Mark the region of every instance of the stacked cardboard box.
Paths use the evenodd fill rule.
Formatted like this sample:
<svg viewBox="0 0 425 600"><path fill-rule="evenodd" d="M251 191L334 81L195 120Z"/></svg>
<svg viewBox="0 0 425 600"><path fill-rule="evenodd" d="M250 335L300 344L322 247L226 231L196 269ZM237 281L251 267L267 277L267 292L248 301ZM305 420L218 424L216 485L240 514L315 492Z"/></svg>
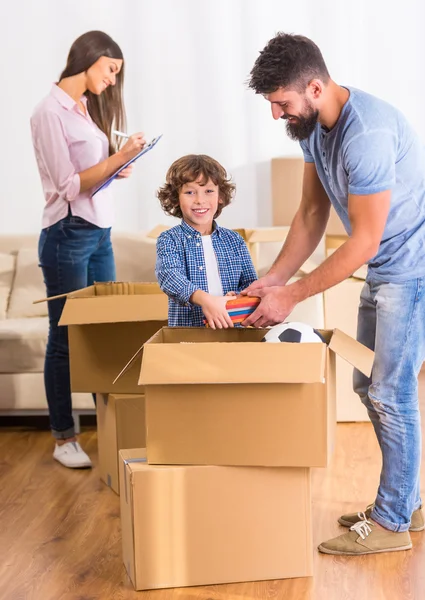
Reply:
<svg viewBox="0 0 425 600"><path fill-rule="evenodd" d="M327 466L332 453L335 431L335 355L340 355L365 372L369 372L374 354L340 331L323 331L327 344L262 344L264 330L234 329L214 331L203 328L162 328L144 346L139 382L144 387L146 406L147 451L121 451L120 479L124 563L136 589L183 586L311 575L312 556L309 472L312 466ZM131 360L121 375L134 366ZM137 352L133 361L140 363Z"/></svg>
<svg viewBox="0 0 425 600"><path fill-rule="evenodd" d="M97 283L92 286L68 294L59 325L67 325L70 349L71 391L95 392L98 396L96 405L98 437L99 467L101 479L119 494L118 451L122 449L145 446L145 402L143 390L138 384L139 363L114 385L116 375L141 344L167 323L168 299L156 283L131 283L114 282L110 283Z"/></svg>
<svg viewBox="0 0 425 600"><path fill-rule="evenodd" d="M368 375L374 355L340 331L322 331L327 344L259 344L265 331L253 329L210 330L203 328L164 328L168 302L156 284L99 284L68 295L60 324L69 326L71 381L73 391L97 391L103 478L118 491L114 476L119 468L124 563L136 589L146 589L304 576L312 574L310 467L328 465L332 453L335 431L335 359L338 354ZM140 449L121 449L119 466L114 458L120 446L136 444ZM126 423L126 441L120 437L120 423ZM145 424L143 428L143 401L145 405ZM145 434L147 451L142 449Z"/></svg>
<svg viewBox="0 0 425 600"><path fill-rule="evenodd" d="M364 285L367 272L366 265L354 273L353 276L335 286L324 293L324 306L325 328L341 328L355 339L357 330L358 310L361 292ZM369 421L367 410L353 390L353 367L337 357L336 368L337 412L337 421L342 422L358 422ZM331 254L345 241L345 237L332 237L327 240L327 257Z"/></svg>
<svg viewBox="0 0 425 600"><path fill-rule="evenodd" d="M119 451L123 449L145 447L146 443L145 408L145 401L144 394L96 394L98 457L100 478L114 491L119 495Z"/></svg>
<svg viewBox="0 0 425 600"><path fill-rule="evenodd" d="M272 212L273 210L273 225L278 226L290 226L298 209L302 195L302 188L304 168L304 159L301 157L280 157L272 159L271 164ZM331 208L330 218L325 232L329 235L346 235L344 228L334 209Z"/></svg>

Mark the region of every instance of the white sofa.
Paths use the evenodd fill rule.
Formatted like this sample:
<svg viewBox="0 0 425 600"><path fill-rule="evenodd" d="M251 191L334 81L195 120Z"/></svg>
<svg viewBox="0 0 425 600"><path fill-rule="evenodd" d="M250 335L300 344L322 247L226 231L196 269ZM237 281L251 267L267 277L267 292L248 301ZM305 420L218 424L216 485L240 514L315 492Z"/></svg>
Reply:
<svg viewBox="0 0 425 600"><path fill-rule="evenodd" d="M48 328L47 303L33 304L33 300L44 298L46 294L41 271L38 265L37 247L38 235L0 236L0 415L16 415L47 414L47 404L45 395L43 378L44 360ZM154 267L155 263L155 241L142 234L124 234L114 233L113 242L117 271L117 279L123 281L155 281ZM95 412L91 394L73 394L74 415L78 426L79 414Z"/></svg>

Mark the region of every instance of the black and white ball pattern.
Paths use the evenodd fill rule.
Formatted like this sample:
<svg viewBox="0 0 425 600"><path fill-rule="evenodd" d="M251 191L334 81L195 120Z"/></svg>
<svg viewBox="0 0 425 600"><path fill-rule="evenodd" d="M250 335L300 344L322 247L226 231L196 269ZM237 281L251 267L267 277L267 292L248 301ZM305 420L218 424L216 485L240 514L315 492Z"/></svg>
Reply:
<svg viewBox="0 0 425 600"><path fill-rule="evenodd" d="M277 342L296 343L325 343L324 339L318 331L309 325L299 322L285 322L271 327L264 337L261 341L266 342L279 343Z"/></svg>

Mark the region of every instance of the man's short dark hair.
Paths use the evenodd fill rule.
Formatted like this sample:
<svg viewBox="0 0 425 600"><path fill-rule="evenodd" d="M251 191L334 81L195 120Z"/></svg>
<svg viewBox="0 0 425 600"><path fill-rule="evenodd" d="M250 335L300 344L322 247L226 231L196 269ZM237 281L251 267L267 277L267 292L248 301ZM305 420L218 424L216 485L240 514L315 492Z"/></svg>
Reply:
<svg viewBox="0 0 425 600"><path fill-rule="evenodd" d="M274 92L279 88L294 88L303 93L312 79L320 79L326 84L330 77L321 52L317 45L307 37L279 32L274 38L269 41L258 57L250 74L249 87L259 94L266 94Z"/></svg>

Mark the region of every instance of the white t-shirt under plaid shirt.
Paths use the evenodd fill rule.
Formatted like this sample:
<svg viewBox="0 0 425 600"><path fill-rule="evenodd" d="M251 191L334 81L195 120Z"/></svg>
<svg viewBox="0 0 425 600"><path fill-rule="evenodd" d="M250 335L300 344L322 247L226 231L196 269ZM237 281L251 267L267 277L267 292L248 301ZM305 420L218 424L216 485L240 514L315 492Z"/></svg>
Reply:
<svg viewBox="0 0 425 600"><path fill-rule="evenodd" d="M189 300L193 293L198 290L209 291L205 257L201 234L182 220L181 224L161 234L157 241L157 251L156 274L160 287L169 297L168 326L203 326L204 318L201 307L192 305ZM257 277L247 246L241 236L233 231L219 226L214 221L214 227L211 237L211 244L214 251L223 294L233 291L237 293L249 286Z"/></svg>
<svg viewBox="0 0 425 600"><path fill-rule="evenodd" d="M203 247L205 264L207 280L208 290L209 293L214 296L223 296L222 285L217 260L212 243L212 239L211 235L205 235L201 237Z"/></svg>

